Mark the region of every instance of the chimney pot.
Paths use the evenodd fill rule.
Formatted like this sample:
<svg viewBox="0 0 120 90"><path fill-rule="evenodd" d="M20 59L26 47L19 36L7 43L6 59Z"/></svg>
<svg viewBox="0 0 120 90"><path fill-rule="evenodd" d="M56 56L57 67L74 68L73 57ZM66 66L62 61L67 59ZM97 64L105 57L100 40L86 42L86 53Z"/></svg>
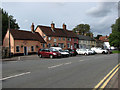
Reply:
<svg viewBox="0 0 120 90"><path fill-rule="evenodd" d="M51 25L51 29L53 29L54 31L55 25L52 21Z"/></svg>
<svg viewBox="0 0 120 90"><path fill-rule="evenodd" d="M31 31L34 32L34 23L32 23L31 27Z"/></svg>
<svg viewBox="0 0 120 90"><path fill-rule="evenodd" d="M63 22L63 29L66 30L66 26Z"/></svg>

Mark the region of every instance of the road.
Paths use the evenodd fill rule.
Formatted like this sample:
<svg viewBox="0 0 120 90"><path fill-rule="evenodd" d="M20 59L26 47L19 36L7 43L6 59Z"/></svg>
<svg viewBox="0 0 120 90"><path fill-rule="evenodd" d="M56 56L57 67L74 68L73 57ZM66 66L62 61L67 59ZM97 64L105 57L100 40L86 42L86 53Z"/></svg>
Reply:
<svg viewBox="0 0 120 90"><path fill-rule="evenodd" d="M42 58L42 59L36 56L33 60L27 60L11 61L3 62L3 79L0 79L3 81L2 86L3 84L3 88L94 88L94 86L98 84L100 80L104 78L118 63L118 54L104 54L106 55L99 54L95 54L97 55L85 56L79 55L75 57L63 58L56 59Z"/></svg>

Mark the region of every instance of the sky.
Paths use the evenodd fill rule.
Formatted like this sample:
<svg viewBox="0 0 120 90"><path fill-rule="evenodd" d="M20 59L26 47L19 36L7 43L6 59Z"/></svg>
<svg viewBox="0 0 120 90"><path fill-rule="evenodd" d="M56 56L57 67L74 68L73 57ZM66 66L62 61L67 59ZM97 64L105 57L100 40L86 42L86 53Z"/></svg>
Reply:
<svg viewBox="0 0 120 90"><path fill-rule="evenodd" d="M50 26L53 20L54 24L55 22L55 27L58 28L62 28L62 24L64 23L67 25L67 29L70 30L72 30L76 26L80 24L89 24L91 29L91 32L93 32L94 36L99 35L97 34L108 35L111 33L111 25L115 23L115 22L118 17L118 3L116 2L2 2L2 8L6 11L11 15L13 15L19 25L21 30L26 30L30 31L31 24L34 23L36 28L37 25L41 25Z"/></svg>

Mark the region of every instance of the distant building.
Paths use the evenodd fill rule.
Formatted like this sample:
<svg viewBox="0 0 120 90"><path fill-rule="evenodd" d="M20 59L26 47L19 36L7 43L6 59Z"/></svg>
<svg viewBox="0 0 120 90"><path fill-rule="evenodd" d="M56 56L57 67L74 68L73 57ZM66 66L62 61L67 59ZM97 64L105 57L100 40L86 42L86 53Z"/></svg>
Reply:
<svg viewBox="0 0 120 90"><path fill-rule="evenodd" d="M96 47L96 42L94 38L93 40L93 37L82 35L77 35L79 39L79 48L87 48Z"/></svg>
<svg viewBox="0 0 120 90"><path fill-rule="evenodd" d="M98 47L103 48L103 44L104 42L98 39L94 39L96 40L96 47Z"/></svg>
<svg viewBox="0 0 120 90"><path fill-rule="evenodd" d="M98 39L103 42L103 48L106 49L114 49L114 47L111 47L109 43L109 36L105 35L107 36L102 36Z"/></svg>
<svg viewBox="0 0 120 90"><path fill-rule="evenodd" d="M47 26L38 25L35 31L36 32L38 32L40 34L47 44L46 43L46 48L48 48L54 46L58 46L62 48L62 49L73 48L71 49L77 48L78 42L78 38L76 34L71 31L66 29L66 25L64 24L63 23L63 28L55 28L55 24L53 23L52 22L51 27Z"/></svg>
<svg viewBox="0 0 120 90"><path fill-rule="evenodd" d="M35 32L34 31L34 27L32 24L31 30L33 31L28 31L18 30L12 29L8 30L5 36L3 43L3 47L9 47L9 30L10 32L10 41L11 53L15 55L17 54L21 55L19 54L25 55L35 53L37 53L39 48L43 48L46 43L42 37L41 37L39 33Z"/></svg>

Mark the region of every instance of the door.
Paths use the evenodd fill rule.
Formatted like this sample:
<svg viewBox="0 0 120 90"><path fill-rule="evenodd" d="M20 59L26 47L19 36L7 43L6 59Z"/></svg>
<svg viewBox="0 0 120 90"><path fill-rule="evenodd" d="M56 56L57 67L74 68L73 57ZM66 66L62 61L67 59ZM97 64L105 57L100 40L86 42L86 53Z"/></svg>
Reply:
<svg viewBox="0 0 120 90"><path fill-rule="evenodd" d="M24 55L27 55L27 47L24 47Z"/></svg>

